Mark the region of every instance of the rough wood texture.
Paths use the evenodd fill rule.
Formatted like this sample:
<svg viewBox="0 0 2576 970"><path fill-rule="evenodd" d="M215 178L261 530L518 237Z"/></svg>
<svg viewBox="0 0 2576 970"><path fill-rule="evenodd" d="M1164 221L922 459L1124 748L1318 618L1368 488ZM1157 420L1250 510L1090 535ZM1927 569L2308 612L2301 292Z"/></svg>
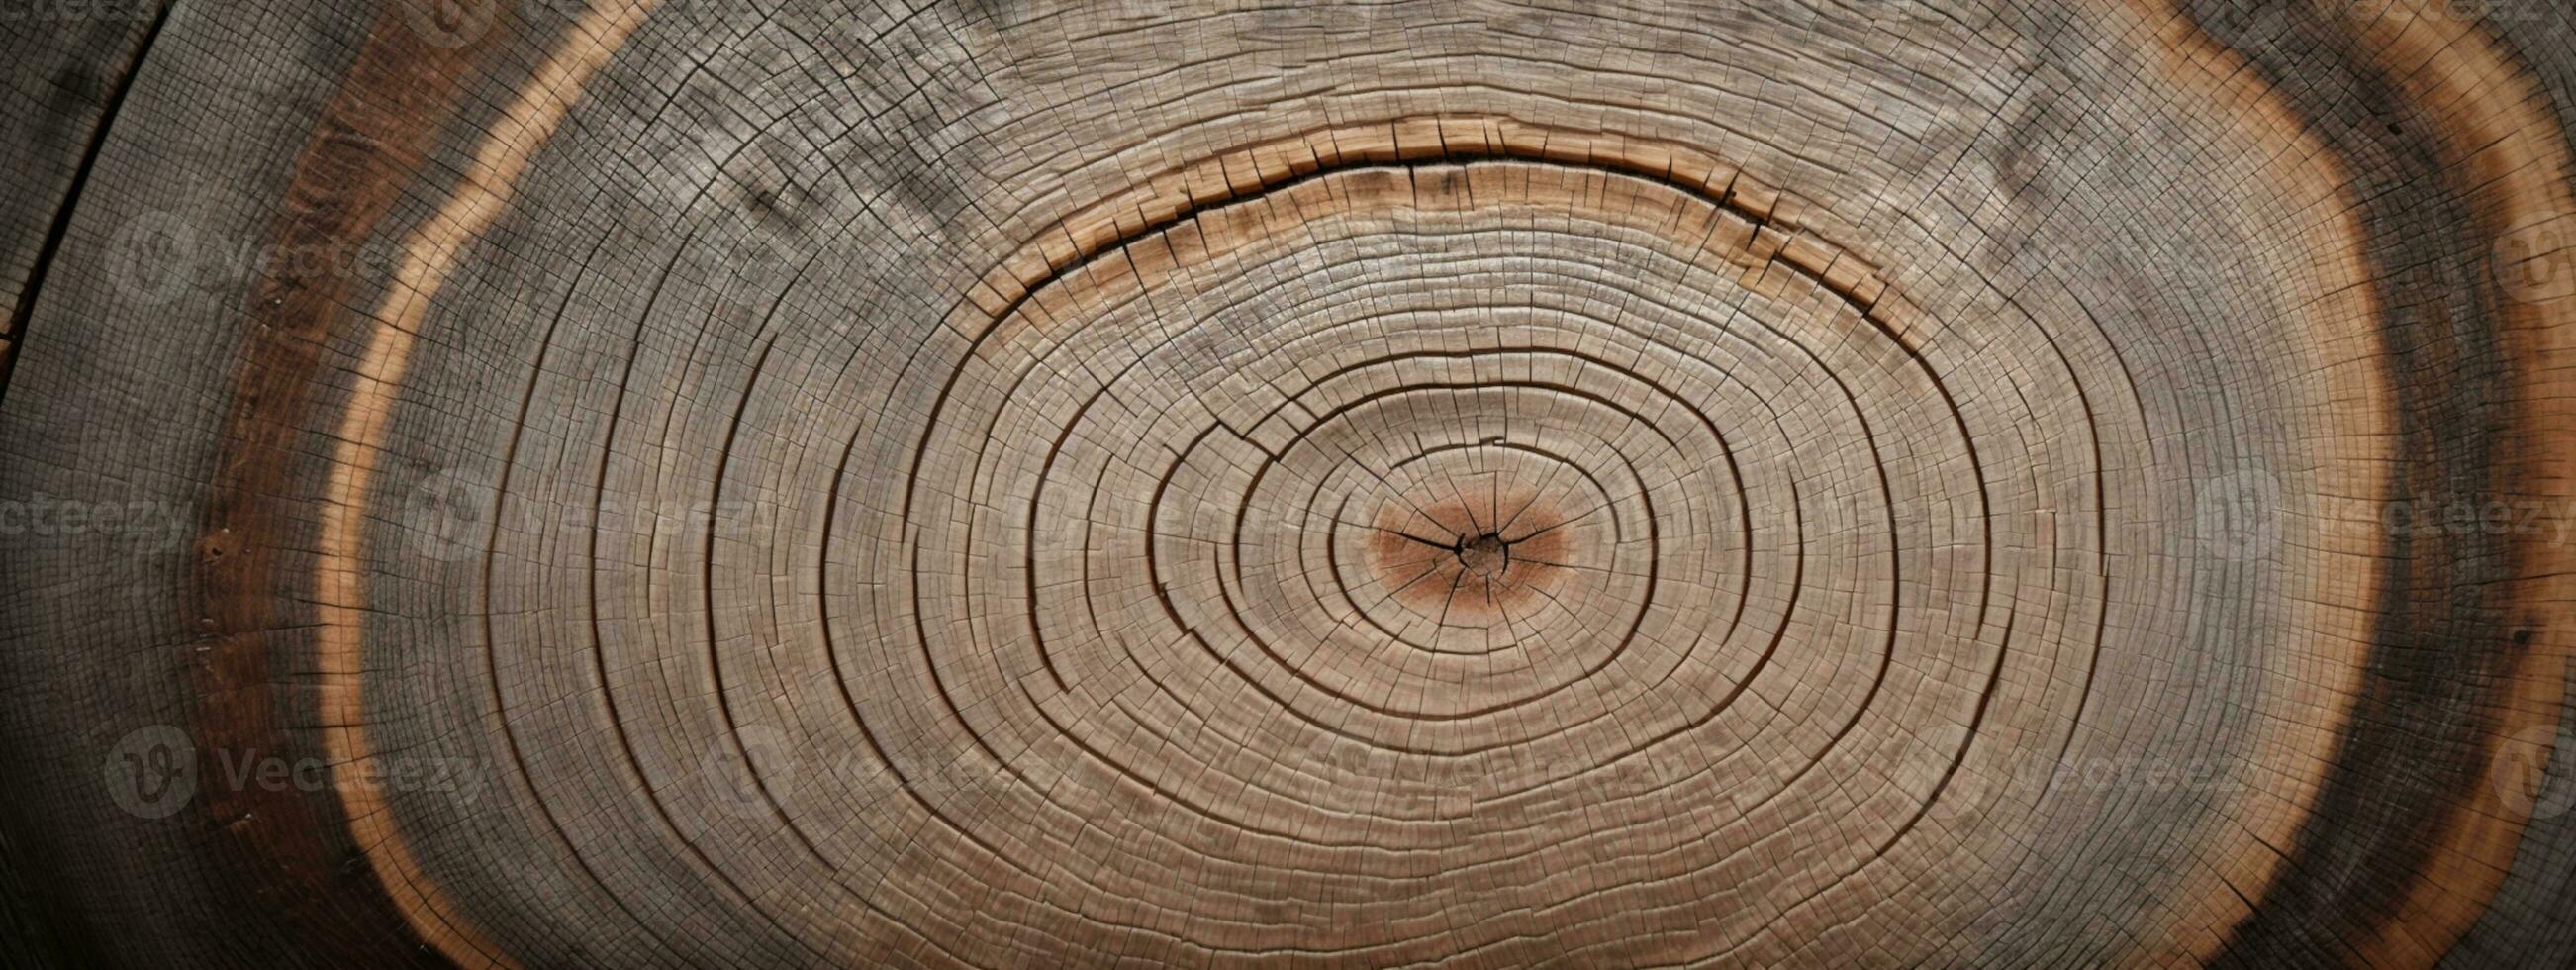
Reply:
<svg viewBox="0 0 2576 970"><path fill-rule="evenodd" d="M1353 5L402 0L387 4L21 2L10 7L0 369L0 955L35 966L431 966L2555 966L2576 964L2576 727L2567 699L2576 549L2575 22L2548 0L2120 0L1571 4L1429 0Z"/></svg>

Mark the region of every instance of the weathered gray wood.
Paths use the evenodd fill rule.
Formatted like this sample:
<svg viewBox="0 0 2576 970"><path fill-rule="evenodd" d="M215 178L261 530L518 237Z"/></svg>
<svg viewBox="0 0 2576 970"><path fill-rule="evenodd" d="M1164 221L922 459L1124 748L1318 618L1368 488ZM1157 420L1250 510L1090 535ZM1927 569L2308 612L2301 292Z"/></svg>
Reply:
<svg viewBox="0 0 2576 970"><path fill-rule="evenodd" d="M21 783L0 811L0 873L27 958L96 964L827 965L2514 965L2570 951L2569 490L2571 26L2538 2L2426 3L1410 3L1281 8L1205 4L403 3L329 10L226 4L12 23L11 194L0 265L28 298L0 406L0 769Z"/></svg>

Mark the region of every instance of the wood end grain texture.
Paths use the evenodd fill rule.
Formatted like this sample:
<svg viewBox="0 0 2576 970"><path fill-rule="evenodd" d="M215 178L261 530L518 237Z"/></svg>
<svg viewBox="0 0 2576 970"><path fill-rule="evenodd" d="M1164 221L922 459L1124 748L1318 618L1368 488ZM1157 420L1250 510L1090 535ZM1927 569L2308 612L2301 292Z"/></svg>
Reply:
<svg viewBox="0 0 2576 970"><path fill-rule="evenodd" d="M2541 0L2155 0L1333 4L399 0L351 5L33 0L8 9L0 400L0 955L33 966L2543 966L2576 962L2576 578L2576 22Z"/></svg>

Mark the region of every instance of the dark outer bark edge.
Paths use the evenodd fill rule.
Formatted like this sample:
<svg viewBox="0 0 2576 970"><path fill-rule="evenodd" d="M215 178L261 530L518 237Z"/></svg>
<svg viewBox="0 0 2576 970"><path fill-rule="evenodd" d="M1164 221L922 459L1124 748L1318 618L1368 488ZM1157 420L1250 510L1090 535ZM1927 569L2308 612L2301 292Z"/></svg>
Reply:
<svg viewBox="0 0 2576 970"><path fill-rule="evenodd" d="M2514 602L2515 557L2510 537L2479 530L2397 530L2383 537L2388 554L2372 583L2379 607L2357 697L2340 730L2336 754L2282 866L2212 965L2260 967L2368 960L2361 947L2410 917L2404 903L2430 863L2437 833L2481 798L2497 704L2508 702L2537 624L2532 605ZM2503 338L2505 301L2490 265L2494 244L2475 208L2476 185L2445 156L2446 117L2412 101L2364 42L2302 0L2186 0L2183 13L2213 42L2243 59L2351 176L2400 432L2387 494L2407 508L2473 508L2530 490L2513 487L2514 373Z"/></svg>

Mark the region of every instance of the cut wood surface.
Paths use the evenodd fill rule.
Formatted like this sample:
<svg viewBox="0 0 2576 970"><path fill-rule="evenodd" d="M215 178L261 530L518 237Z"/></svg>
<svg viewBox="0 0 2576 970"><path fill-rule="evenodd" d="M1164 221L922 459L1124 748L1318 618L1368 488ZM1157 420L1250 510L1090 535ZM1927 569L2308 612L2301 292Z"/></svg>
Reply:
<svg viewBox="0 0 2576 970"><path fill-rule="evenodd" d="M1804 0L1540 5L1442 0L1357 4L415 0L345 4L19 1L8 9L0 417L0 956L32 966L2576 966L2576 281L2576 16L2547 0Z"/></svg>

